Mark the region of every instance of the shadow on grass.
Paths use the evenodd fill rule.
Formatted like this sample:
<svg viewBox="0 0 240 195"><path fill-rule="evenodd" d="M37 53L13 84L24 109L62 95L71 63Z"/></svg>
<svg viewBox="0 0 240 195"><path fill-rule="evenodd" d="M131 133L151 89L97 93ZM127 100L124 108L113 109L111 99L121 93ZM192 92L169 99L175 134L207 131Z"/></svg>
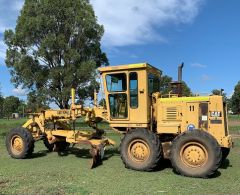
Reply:
<svg viewBox="0 0 240 195"><path fill-rule="evenodd" d="M82 148L70 147L64 151L58 152L58 156L63 157L69 156L70 155L74 155L79 158L90 159L92 159L92 157L89 151L91 149L87 148ZM120 156L118 147L113 147L115 148L109 148L105 151L104 158L96 165L99 166L101 165L103 161L107 160L113 156ZM32 156L27 159L31 159L40 158L45 156L49 153L51 153L47 150L42 150L37 152L36 152L31 155ZM93 169L95 167L94 165Z"/></svg>
<svg viewBox="0 0 240 195"><path fill-rule="evenodd" d="M205 179L211 179L216 178L222 175L221 174L221 173L218 169L215 173L208 178Z"/></svg>
<svg viewBox="0 0 240 195"><path fill-rule="evenodd" d="M43 151L39 151L35 153L33 153L29 159L31 159L43 157L47 155L47 153L50 153L46 150L41 150Z"/></svg>
<svg viewBox="0 0 240 195"><path fill-rule="evenodd" d="M5 140L5 138L7 134L7 132L2 132L1 134L0 132L0 137L3 137Z"/></svg>
<svg viewBox="0 0 240 195"><path fill-rule="evenodd" d="M88 148L83 148L79 149L79 148L70 147L68 150L64 151L58 152L58 155L62 157L70 155L74 155L79 158L89 159L93 159L91 161L91 168L94 168L98 166L102 165L102 163L106 160L107 160L112 157L117 155L118 157L119 155L119 151L117 147L107 149L105 152L103 159L96 160L96 159L92 157L90 153L90 149Z"/></svg>
<svg viewBox="0 0 240 195"><path fill-rule="evenodd" d="M196 177L192 177L192 178L207 179L213 179L218 177L221 176L221 172L218 170L216 171L215 172L215 173L207 177L202 177L200 176ZM181 174L177 172L173 169L172 172L177 175L182 176L183 176L191 178L190 176L186 176L183 174Z"/></svg>
<svg viewBox="0 0 240 195"><path fill-rule="evenodd" d="M160 160L158 164L156 170L155 168L154 172L161 171L168 168L172 168L171 162L170 159L163 159L161 160Z"/></svg>
<svg viewBox="0 0 240 195"><path fill-rule="evenodd" d="M232 165L230 165L230 161L227 159L225 159L222 163L220 167L218 168L223 169L227 169L228 167L232 167Z"/></svg>
<svg viewBox="0 0 240 195"><path fill-rule="evenodd" d="M58 155L63 157L66 156L71 155L75 155L77 157L82 158L91 159L92 157L89 152L90 149L88 148L83 148L79 149L81 148L70 147L68 150L64 151L58 152ZM105 150L105 152L103 160L106 160L112 157L113 156L117 156L115 155L119 156L120 155L119 152L118 147L113 147L115 148L109 148Z"/></svg>
<svg viewBox="0 0 240 195"><path fill-rule="evenodd" d="M172 172L177 175L182 175L180 174L173 169L170 159L164 159L160 161L156 170L153 171L161 171L165 169L169 169L168 168L172 169ZM219 168L221 169L225 169L230 166L232 165L229 165L229 161L227 158ZM221 177L221 173L218 169L214 174L207 178L205 179L210 179L219 177L220 175Z"/></svg>

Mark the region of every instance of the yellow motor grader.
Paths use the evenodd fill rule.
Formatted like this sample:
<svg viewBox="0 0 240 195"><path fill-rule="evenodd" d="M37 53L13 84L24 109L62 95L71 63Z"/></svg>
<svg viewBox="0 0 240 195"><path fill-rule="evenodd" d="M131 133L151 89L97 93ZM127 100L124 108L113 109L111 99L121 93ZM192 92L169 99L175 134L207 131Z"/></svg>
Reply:
<svg viewBox="0 0 240 195"><path fill-rule="evenodd" d="M94 107L90 108L85 108L80 105L75 105L75 90L72 90L72 103L70 109L66 110L46 110L40 113L33 114L31 119L28 120L22 127L11 130L7 136L6 140L6 144L9 154L14 158L26 158L33 152L34 142L42 139L49 150L56 148L60 150L66 149L70 143L77 144L88 144L92 146L90 152L93 157L92 166L96 166L101 160L106 145L114 145L113 141L104 137L104 130L99 129L97 124L103 120L108 122L110 127L124 135L121 141L120 148L120 152L122 160L126 168L141 171L152 171L160 164L162 159L170 159L173 167L174 171L182 175L193 177L207 177L215 173L215 172L229 153L232 144L232 140L228 130L227 112L226 103L222 96L210 95L212 96L204 96L182 97L181 88L182 69L183 65L179 65L179 77L178 81L172 83L173 89L168 95L163 95L159 92L159 88L161 72L156 68L146 63L135 64L116 66L102 67L98 69L102 77L106 103L106 108L98 105L96 95L94 99ZM70 123L83 116L88 124L96 131L91 133L78 130L68 127Z"/></svg>

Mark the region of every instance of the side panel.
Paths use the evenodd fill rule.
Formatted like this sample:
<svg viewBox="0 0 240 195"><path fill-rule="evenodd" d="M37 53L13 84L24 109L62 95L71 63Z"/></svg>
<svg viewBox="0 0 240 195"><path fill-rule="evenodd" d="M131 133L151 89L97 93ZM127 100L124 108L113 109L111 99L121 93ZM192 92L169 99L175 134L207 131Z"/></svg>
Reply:
<svg viewBox="0 0 240 195"><path fill-rule="evenodd" d="M177 102L173 103L169 102L164 103L158 100L157 101L157 132L160 133L171 133L176 134L180 133L181 124L183 119L182 107L183 103L181 102Z"/></svg>
<svg viewBox="0 0 240 195"><path fill-rule="evenodd" d="M199 127L199 103L193 102L189 102L184 104L186 105L185 108L185 113L182 114L185 115L185 120L186 118L185 123L183 120L182 129L183 130L189 130L198 129Z"/></svg>
<svg viewBox="0 0 240 195"><path fill-rule="evenodd" d="M225 141L228 134L228 128L226 123L227 123L226 117L225 114L226 114L225 110L223 106L223 100L221 96L212 96L210 97L209 110L209 131L218 141L221 145L225 145L228 143Z"/></svg>

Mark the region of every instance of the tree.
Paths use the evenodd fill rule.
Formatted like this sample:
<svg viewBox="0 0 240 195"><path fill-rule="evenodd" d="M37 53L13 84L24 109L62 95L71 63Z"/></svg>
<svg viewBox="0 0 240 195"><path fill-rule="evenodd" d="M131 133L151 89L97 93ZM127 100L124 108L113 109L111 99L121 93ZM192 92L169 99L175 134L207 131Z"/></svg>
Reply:
<svg viewBox="0 0 240 195"><path fill-rule="evenodd" d="M160 82L160 91L162 95L166 95L170 93L169 92L173 89L171 89L171 84L169 84L173 81L172 77L170 77L166 75L162 76L161 75ZM183 80L182 83L182 95L185 96L191 96L192 94L191 90Z"/></svg>
<svg viewBox="0 0 240 195"><path fill-rule="evenodd" d="M160 82L160 91L162 95L170 94L168 93L171 91L171 87L170 83L172 82L172 78L166 75L162 76L161 75Z"/></svg>
<svg viewBox="0 0 240 195"><path fill-rule="evenodd" d="M79 88L78 89L77 93L79 97L78 103L84 104L84 100L88 98L93 99L94 97L94 90L99 90L99 85L95 78L96 78L96 76L98 75L94 74L94 77L89 79L89 82L85 84L83 84L85 85Z"/></svg>
<svg viewBox="0 0 240 195"><path fill-rule="evenodd" d="M95 74L95 68L101 65L108 65L108 61L106 55L101 50L101 46L100 42L104 32L103 26L98 24L93 9L88 0L47 0L43 1L31 0L25 0L25 3L18 18L15 32L11 30L5 31L4 36L5 42L8 47L6 57L6 64L10 70L12 77L12 81L16 86L23 85L23 87L31 89L32 91L41 92L42 95L46 95L50 101L54 102L61 108L69 108L70 91L71 87L83 89L87 86L91 90L95 87L93 82Z"/></svg>
<svg viewBox="0 0 240 195"><path fill-rule="evenodd" d="M0 118L4 117L3 116L3 107L4 99L1 93L1 90L0 92ZM0 91L1 89L1 84L0 86Z"/></svg>
<svg viewBox="0 0 240 195"><path fill-rule="evenodd" d="M38 91L31 91L33 92L29 92L27 98L27 107L26 105L27 111L32 112L38 112L42 110L48 109L49 108L49 104L47 100L47 97L42 95L43 94L36 92Z"/></svg>
<svg viewBox="0 0 240 195"><path fill-rule="evenodd" d="M4 101L3 106L4 116L8 118L9 119L11 117L12 113L18 112L18 109L20 105L20 101L19 98L18 98L14 96L8 96L10 97L6 97Z"/></svg>
<svg viewBox="0 0 240 195"><path fill-rule="evenodd" d="M191 90L188 86L185 81L182 81L182 95L185 96L192 96L192 94Z"/></svg>
<svg viewBox="0 0 240 195"><path fill-rule="evenodd" d="M1 119L4 115L3 105L4 103L4 99L0 94L0 117Z"/></svg>
<svg viewBox="0 0 240 195"><path fill-rule="evenodd" d="M20 100L17 110L17 112L21 117L25 117L27 113L26 112L27 105L26 104L23 100Z"/></svg>
<svg viewBox="0 0 240 195"><path fill-rule="evenodd" d="M232 110L233 113L236 114L240 114L240 80L235 87L234 90L234 92L231 98L230 102L230 106Z"/></svg>
<svg viewBox="0 0 240 195"><path fill-rule="evenodd" d="M101 98L103 99L100 99L99 104L101 106L106 109L106 102L105 98Z"/></svg>
<svg viewBox="0 0 240 195"><path fill-rule="evenodd" d="M221 95L221 90L217 89L213 89L212 92L213 95Z"/></svg>
<svg viewBox="0 0 240 195"><path fill-rule="evenodd" d="M228 104L229 102L229 101L227 97L227 95L228 94L224 93L223 89L219 90L220 89L213 89L212 92L213 95L222 95L224 99Z"/></svg>

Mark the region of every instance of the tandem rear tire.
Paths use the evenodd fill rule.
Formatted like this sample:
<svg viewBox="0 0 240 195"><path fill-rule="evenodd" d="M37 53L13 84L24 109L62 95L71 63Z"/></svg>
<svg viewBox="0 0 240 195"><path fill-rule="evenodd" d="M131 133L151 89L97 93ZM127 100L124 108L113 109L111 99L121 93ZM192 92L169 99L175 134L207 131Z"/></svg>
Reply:
<svg viewBox="0 0 240 195"><path fill-rule="evenodd" d="M214 174L220 165L222 158L222 153L221 148L218 143L213 136L206 132L202 130L195 130L191 131L187 131L183 133L176 137L172 143L170 158L174 171L180 174L185 176L192 177L206 178Z"/></svg>
<svg viewBox="0 0 240 195"><path fill-rule="evenodd" d="M158 137L156 134L146 129L137 129L126 133L126 134L121 141L120 147L121 157L122 160L125 165L125 167L131 169L139 171L153 171L157 166L159 161L162 157L162 146Z"/></svg>
<svg viewBox="0 0 240 195"><path fill-rule="evenodd" d="M27 129L22 127L18 127L11 130L10 131L7 135L6 138L6 147L9 154L12 158L21 159L27 158L30 157L33 152L34 148L34 140L32 135Z"/></svg>

